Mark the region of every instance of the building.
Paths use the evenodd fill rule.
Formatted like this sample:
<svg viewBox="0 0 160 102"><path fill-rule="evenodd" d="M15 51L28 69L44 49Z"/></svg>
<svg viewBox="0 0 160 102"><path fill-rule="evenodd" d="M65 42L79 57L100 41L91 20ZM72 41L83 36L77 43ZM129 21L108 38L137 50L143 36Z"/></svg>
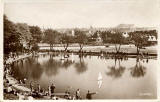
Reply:
<svg viewBox="0 0 160 102"><path fill-rule="evenodd" d="M99 31L97 34L96 42L98 43L102 43L103 41L101 37L100 36Z"/></svg>
<svg viewBox="0 0 160 102"><path fill-rule="evenodd" d="M152 35L148 36L148 41L153 42L157 42L157 40L155 36L150 36Z"/></svg>
<svg viewBox="0 0 160 102"><path fill-rule="evenodd" d="M126 38L130 36L129 35L128 32L125 32L121 34Z"/></svg>
<svg viewBox="0 0 160 102"><path fill-rule="evenodd" d="M151 35L149 35L148 38L148 43L149 45L153 45L157 44L157 38L155 36Z"/></svg>

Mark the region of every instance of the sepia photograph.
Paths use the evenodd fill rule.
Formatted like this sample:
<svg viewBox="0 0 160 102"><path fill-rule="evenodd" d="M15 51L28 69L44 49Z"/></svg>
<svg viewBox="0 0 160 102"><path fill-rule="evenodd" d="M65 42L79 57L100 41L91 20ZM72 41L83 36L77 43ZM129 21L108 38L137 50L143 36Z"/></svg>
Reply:
<svg viewBox="0 0 160 102"><path fill-rule="evenodd" d="M65 0L59 1L54 0L51 2L4 2L3 25L3 94L3 100L93 100L126 99L158 99L157 90L157 75L158 53L158 31L157 26L160 22L158 22L160 18L158 0L107 0L70 1Z"/></svg>

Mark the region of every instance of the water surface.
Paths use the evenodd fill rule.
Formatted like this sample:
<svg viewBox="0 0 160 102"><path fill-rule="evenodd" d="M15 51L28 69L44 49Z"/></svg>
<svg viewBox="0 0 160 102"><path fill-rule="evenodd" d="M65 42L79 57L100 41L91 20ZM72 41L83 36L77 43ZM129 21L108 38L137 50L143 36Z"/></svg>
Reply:
<svg viewBox="0 0 160 102"><path fill-rule="evenodd" d="M123 60L107 59L101 58L97 56L92 56L80 57L77 55L70 56L68 59L62 60L61 61L61 56L47 55L41 55L37 57L30 57L25 59L25 60L17 62L14 63L14 77L15 77L19 79L27 78L29 82L30 81L36 82L35 83L35 88L38 82L43 88L47 90L48 86L52 84L53 82L56 86L55 92L64 92L69 88L71 94L75 94L76 89L80 89L81 94L84 99L85 97L88 89L92 92L98 92L98 94L93 95L94 100L95 99L149 99L156 98L157 94L156 90L156 70L157 60L153 59L149 59L148 62L146 59L142 60L138 60L135 58L128 58L128 60ZM101 88L98 88L98 76L100 72L102 75L102 84Z"/></svg>

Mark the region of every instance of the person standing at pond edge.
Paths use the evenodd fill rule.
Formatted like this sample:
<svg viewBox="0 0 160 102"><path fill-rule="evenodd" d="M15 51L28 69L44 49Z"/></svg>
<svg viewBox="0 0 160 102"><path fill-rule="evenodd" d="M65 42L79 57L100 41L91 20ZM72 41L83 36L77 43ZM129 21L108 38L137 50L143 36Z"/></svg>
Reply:
<svg viewBox="0 0 160 102"><path fill-rule="evenodd" d="M88 92L86 95L86 99L91 100L92 99L92 95L96 94L97 92L90 93L89 89Z"/></svg>
<svg viewBox="0 0 160 102"><path fill-rule="evenodd" d="M52 94L53 94L55 89L55 85L53 83L50 87L51 92L51 96L52 98Z"/></svg>
<svg viewBox="0 0 160 102"><path fill-rule="evenodd" d="M41 88L39 83L38 85L37 83L38 87L38 92L40 93Z"/></svg>
<svg viewBox="0 0 160 102"><path fill-rule="evenodd" d="M77 89L76 94L76 99L80 99L80 89Z"/></svg>
<svg viewBox="0 0 160 102"><path fill-rule="evenodd" d="M31 93L33 90L33 85L31 80L30 85Z"/></svg>

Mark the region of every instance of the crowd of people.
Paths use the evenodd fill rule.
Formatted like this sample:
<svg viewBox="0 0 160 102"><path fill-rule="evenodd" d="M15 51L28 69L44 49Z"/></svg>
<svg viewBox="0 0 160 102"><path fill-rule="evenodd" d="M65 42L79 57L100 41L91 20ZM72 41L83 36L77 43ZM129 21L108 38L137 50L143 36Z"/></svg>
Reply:
<svg viewBox="0 0 160 102"><path fill-rule="evenodd" d="M34 97L38 97L47 96L51 99L56 99L56 100L60 98L60 97L64 99L72 100L76 100L85 99L83 98L82 97L80 93L80 89L77 89L75 93L76 94L71 95L71 93L69 89L68 89L63 93L55 93L55 88L56 88L55 84L52 83L49 87L48 85L48 90L46 91L42 88L41 88L40 84L37 84L37 88L36 86L35 89L32 80L30 83L31 95ZM92 99L92 95L96 94L98 92L95 92L91 93L88 89L87 95L86 93L86 98L84 98L89 100Z"/></svg>

